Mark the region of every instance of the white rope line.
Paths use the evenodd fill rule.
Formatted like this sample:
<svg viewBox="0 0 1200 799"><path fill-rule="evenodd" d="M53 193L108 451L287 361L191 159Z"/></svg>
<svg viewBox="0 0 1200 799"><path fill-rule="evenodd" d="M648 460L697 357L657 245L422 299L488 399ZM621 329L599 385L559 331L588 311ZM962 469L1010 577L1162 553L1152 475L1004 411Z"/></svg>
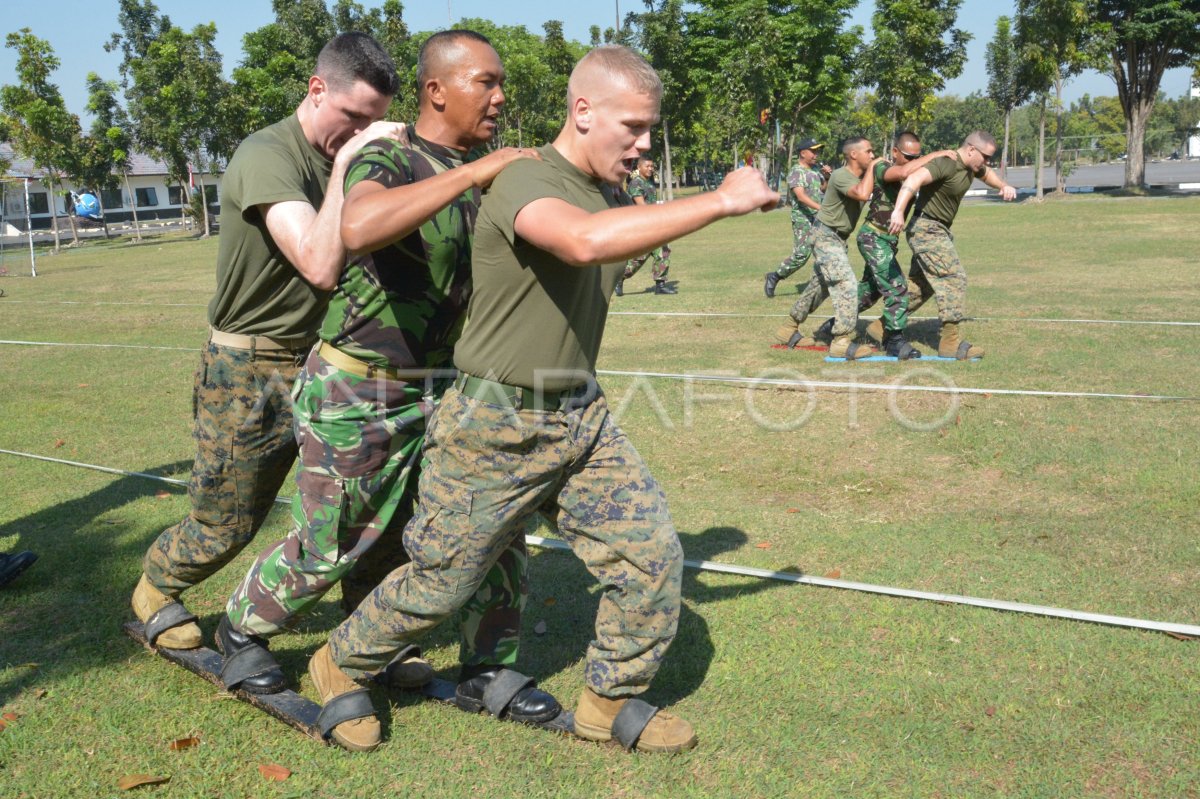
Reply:
<svg viewBox="0 0 1200 799"><path fill-rule="evenodd" d="M966 317L963 321L976 322L1024 322L1050 324L1084 324L1200 327L1200 321L1118 320L1017 317ZM608 316L626 316L732 318L788 318L789 314L744 313L722 312L644 311L610 311ZM913 320L937 320L935 316L909 316ZM878 319L878 316L860 315L860 319Z"/></svg>
<svg viewBox="0 0 1200 799"><path fill-rule="evenodd" d="M1156 621L999 600L915 590L864 583L706 561L684 560L684 566L697 570L732 574L830 588L963 605L1115 626L1164 632L1191 637L1200 638L1200 625ZM1 454L87 469L112 474L143 478L178 486L187 486L187 481L22 452L0 449ZM528 535L524 538L529 545L556 550L570 550L570 546L561 540ZM276 504L290 505L291 497L276 496Z"/></svg>
<svg viewBox="0 0 1200 799"><path fill-rule="evenodd" d="M1068 398L1093 398L1168 401L1199 401L1200 397L1160 395L1006 389L869 383L782 379L696 374L597 370L597 375L636 377L726 383L753 386L847 389L894 392L921 392L943 394L999 395Z"/></svg>
<svg viewBox="0 0 1200 799"><path fill-rule="evenodd" d="M599 375L726 383L756 387L765 386L896 392L918 392L956 395L960 394L1072 398L1086 398L1167 401L1199 401L1200 397L1166 395L1081 392L960 387L943 385L933 386L782 379L697 374L604 370L596 370ZM0 345L117 348L199 352L197 348L120 344L45 342L38 341L0 340Z"/></svg>
<svg viewBox="0 0 1200 799"><path fill-rule="evenodd" d="M1083 319L1018 317L966 317L964 321L981 322L1025 322L1047 324L1076 324L1121 325L1200 327L1200 321L1135 320ZM609 311L609 316L679 317L742 318L785 318L789 314L718 312L657 311ZM102 301L58 301L7 299L7 303L87 305L98 306L188 307L208 307L208 303L169 303ZM914 320L933 320L938 318L931 316L909 316ZM877 319L879 316L859 315L860 319Z"/></svg>

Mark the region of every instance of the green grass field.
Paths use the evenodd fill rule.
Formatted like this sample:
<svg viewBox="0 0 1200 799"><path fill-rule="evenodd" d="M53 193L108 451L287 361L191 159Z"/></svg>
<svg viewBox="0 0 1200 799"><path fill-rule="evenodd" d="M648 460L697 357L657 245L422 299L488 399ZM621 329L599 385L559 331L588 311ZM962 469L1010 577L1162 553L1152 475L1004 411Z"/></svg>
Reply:
<svg viewBox="0 0 1200 799"><path fill-rule="evenodd" d="M120 633L143 553L158 532L186 513L184 490L149 480L0 455L0 551L35 549L39 563L0 593L0 714L0 793L11 798L123 796L117 781L137 772L171 779L135 792L162 797L744 797L1167 797L1200 796L1199 644L1157 633L689 570L679 635L647 699L673 707L697 726L698 749L680 756L638 756L401 697L393 699L381 750L359 756L319 745L138 647ZM610 402L665 488L688 557L885 585L1014 601L1200 625L1197 454L1200 438L1196 402L969 394L897 394L839 389L800 390L605 376ZM761 294L762 275L791 249L784 212L729 221L675 243L672 270L679 296L652 296L649 275L634 277L613 310L746 314L742 316L612 316L599 366L602 370L763 375L1004 389L1196 396L1198 327L1044 322L1031 319L1195 320L1199 199L1074 199L1037 205L968 204L955 231L971 282L966 336L989 352L981 363L826 364L819 353L772 350L770 336L795 295L789 283L769 302ZM98 244L39 259L39 278L1 278L0 318L5 340L150 346L164 349L0 345L0 448L182 479L191 461L190 392L213 279L217 242L162 238L142 245ZM535 550L521 666L570 707L577 699L597 596L595 582L569 553ZM297 631L272 644L288 674L313 697L304 666L339 617L332 595ZM208 634L254 552L184 596ZM425 648L443 677L455 674L458 645L449 630L438 630ZM923 315L911 336L927 353L936 342L936 324ZM285 534L288 518L281 507L259 535L260 544ZM273 762L292 770L286 782L267 782L257 768ZM193 735L200 745L172 752L170 742Z"/></svg>

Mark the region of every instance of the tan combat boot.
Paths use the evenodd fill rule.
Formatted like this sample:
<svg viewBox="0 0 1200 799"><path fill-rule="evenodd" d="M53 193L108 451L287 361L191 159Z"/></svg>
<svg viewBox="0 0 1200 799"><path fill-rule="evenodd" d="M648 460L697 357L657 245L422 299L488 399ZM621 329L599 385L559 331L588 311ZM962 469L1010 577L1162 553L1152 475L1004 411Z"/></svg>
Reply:
<svg viewBox="0 0 1200 799"><path fill-rule="evenodd" d="M331 708L331 704L340 697L347 697L355 693L366 698L368 693L335 664L326 643L310 659L308 670L323 705L323 713ZM336 725L328 734L343 748L353 751L369 752L377 748L381 741L381 726L374 714L348 720Z"/></svg>
<svg viewBox="0 0 1200 799"><path fill-rule="evenodd" d="M844 335L835 338L831 344L829 352L830 357L841 358L848 360L854 360L879 354L876 349L868 345L859 344L853 341L850 335Z"/></svg>
<svg viewBox="0 0 1200 799"><path fill-rule="evenodd" d="M882 317L870 323L865 330L866 336L876 345L883 345L884 331Z"/></svg>
<svg viewBox="0 0 1200 799"><path fill-rule="evenodd" d="M792 320L787 324L780 326L774 334L775 343L785 345L789 344L793 337L799 330L799 325Z"/></svg>
<svg viewBox="0 0 1200 799"><path fill-rule="evenodd" d="M629 748L644 752L669 753L682 751L696 747L697 737L691 724L675 715L659 710L649 720ZM588 740L606 742L613 738L613 723L627 702L640 702L643 706L650 707L640 700L625 698L612 699L600 696L585 687L575 713L575 730L577 735Z"/></svg>
<svg viewBox="0 0 1200 799"><path fill-rule="evenodd" d="M983 349L962 340L960 335L958 322L943 322L938 350L939 357L953 358L964 360L981 357L985 354Z"/></svg>
<svg viewBox="0 0 1200 799"><path fill-rule="evenodd" d="M164 607L177 601L173 598L165 595L150 583L146 575L142 575L131 598L131 606L138 619L145 624L147 620ZM160 632L153 646L175 649L193 649L202 646L202 636L200 628L195 621L188 621Z"/></svg>

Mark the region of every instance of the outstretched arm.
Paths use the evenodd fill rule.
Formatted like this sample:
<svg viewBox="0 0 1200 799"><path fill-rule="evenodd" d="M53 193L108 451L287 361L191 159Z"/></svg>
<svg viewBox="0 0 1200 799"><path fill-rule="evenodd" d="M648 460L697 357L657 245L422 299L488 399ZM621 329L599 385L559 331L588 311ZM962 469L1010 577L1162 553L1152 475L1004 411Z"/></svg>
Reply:
<svg viewBox="0 0 1200 799"><path fill-rule="evenodd" d="M480 159L419 182L390 187L371 180L363 180L355 184L346 196L342 212L340 230L346 248L353 253L373 251L407 236L472 187L487 188L503 168L518 158L541 158L535 149L502 148Z"/></svg>
<svg viewBox="0 0 1200 799"><path fill-rule="evenodd" d="M903 165L893 165L886 170L883 177L886 182L900 182L917 170L925 166L934 159L940 157L947 157L952 158L956 155L954 150L940 150L929 153Z"/></svg>
<svg viewBox="0 0 1200 799"><path fill-rule="evenodd" d="M982 180L988 186L998 189L1003 200L1008 201L1014 200L1016 196L1016 189L1002 180L996 172L990 168L987 168Z"/></svg>
<svg viewBox="0 0 1200 799"><path fill-rule="evenodd" d="M514 232L533 245L574 266L588 266L620 261L639 256L677 238L700 229L721 218L746 214L756 209L766 211L776 207L779 198L756 168L744 167L728 175L717 191L705 193L661 205L617 207L591 213L554 197L539 198L522 207L514 219Z"/></svg>

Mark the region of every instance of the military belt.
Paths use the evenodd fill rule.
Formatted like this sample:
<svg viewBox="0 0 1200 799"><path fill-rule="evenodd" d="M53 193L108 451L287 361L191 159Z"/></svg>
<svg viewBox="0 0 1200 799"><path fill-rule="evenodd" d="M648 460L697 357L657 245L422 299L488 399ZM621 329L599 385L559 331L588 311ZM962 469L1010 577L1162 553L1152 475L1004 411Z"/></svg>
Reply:
<svg viewBox="0 0 1200 799"><path fill-rule="evenodd" d="M574 387L556 392L538 392L527 388L505 384L480 378L462 373L455 381L455 388L465 396L500 405L516 410L554 411L567 410L587 404L594 396L591 392L592 382L586 382Z"/></svg>
<svg viewBox="0 0 1200 799"><path fill-rule="evenodd" d="M338 369L360 377L371 379L382 379L411 382L424 380L430 373L429 369L411 368L406 369L381 366L359 359L344 352L327 342L322 342L317 354L324 360Z"/></svg>
<svg viewBox="0 0 1200 799"><path fill-rule="evenodd" d="M256 351L282 351L299 352L310 348L317 340L317 335L293 338L270 337L259 335L246 335L225 332L210 328L210 341L217 345L240 349Z"/></svg>

